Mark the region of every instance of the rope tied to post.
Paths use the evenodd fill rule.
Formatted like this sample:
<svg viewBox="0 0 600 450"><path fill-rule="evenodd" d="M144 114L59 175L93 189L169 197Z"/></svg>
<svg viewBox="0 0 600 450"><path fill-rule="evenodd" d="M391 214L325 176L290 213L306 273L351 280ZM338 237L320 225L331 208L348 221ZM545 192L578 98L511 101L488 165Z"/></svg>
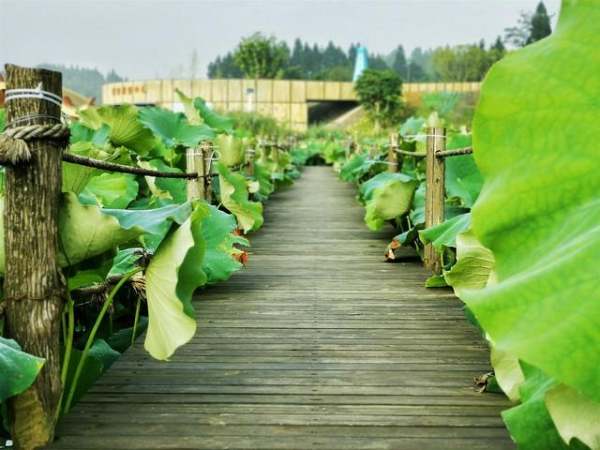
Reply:
<svg viewBox="0 0 600 450"><path fill-rule="evenodd" d="M69 126L64 123L57 123L55 124L47 124L31 125L9 128L4 131L0 136L0 160L5 163L16 165L30 161L32 156L28 142L37 139L54 139L61 140L66 139L70 136Z"/></svg>
<svg viewBox="0 0 600 450"><path fill-rule="evenodd" d="M34 114L12 120L8 126L0 136L0 161L5 164L8 163L15 165L26 163L31 160L32 154L27 141L39 139L50 139L63 140L69 137L70 133L68 124L61 122L59 118L44 114ZM35 88L7 89L5 93L7 103L19 99L37 99L51 103L62 108L62 97L54 93L42 89L41 81ZM56 120L59 123L51 124L35 124L20 126L11 126L12 124L40 117Z"/></svg>

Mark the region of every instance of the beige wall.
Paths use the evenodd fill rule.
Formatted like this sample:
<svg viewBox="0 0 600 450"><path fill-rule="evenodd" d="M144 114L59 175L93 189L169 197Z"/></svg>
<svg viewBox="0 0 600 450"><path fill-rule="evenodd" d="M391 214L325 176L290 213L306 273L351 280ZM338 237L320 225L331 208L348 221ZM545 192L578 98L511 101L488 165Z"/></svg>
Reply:
<svg viewBox="0 0 600 450"><path fill-rule="evenodd" d="M225 80L154 80L134 82L111 83L103 86L103 104L135 103L140 104L155 104L170 108L179 108L175 89L179 89L186 95L192 97L201 96L218 110L225 111L255 111L273 117L296 130L305 130L308 125L308 102L331 101L357 101L352 82L288 80L254 80L229 79ZM478 92L480 83L405 83L402 90L411 103L423 93L444 91L459 92Z"/></svg>

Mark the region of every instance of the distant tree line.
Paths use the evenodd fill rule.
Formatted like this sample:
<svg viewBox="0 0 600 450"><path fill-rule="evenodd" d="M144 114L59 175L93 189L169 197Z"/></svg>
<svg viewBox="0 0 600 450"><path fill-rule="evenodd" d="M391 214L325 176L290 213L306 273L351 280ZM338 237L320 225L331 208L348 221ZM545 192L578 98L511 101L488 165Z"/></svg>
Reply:
<svg viewBox="0 0 600 450"><path fill-rule="evenodd" d="M403 81L413 82L430 81L480 81L492 65L507 53L505 43L513 47L522 47L542 39L551 33L551 21L544 4L540 1L534 13L522 13L517 25L505 30L504 40L500 35L489 47L483 40L477 43L450 47L446 46L430 49L415 48L408 56L403 46L399 45L391 54L386 56L375 54L369 55L369 67L373 69L393 69ZM352 78L358 43L353 43L346 51L331 41L323 47L296 39L291 49L285 41L257 33L243 39L236 49L216 58L208 67L208 78L268 78L348 81Z"/></svg>
<svg viewBox="0 0 600 450"><path fill-rule="evenodd" d="M98 104L101 102L102 92L102 85L108 83L126 81L126 78L121 77L112 69L105 75L96 68L88 68L76 66L68 66L60 64L40 64L39 67L62 72L63 78L63 85L85 96L96 98Z"/></svg>
<svg viewBox="0 0 600 450"><path fill-rule="evenodd" d="M285 41L280 41L273 37L267 37L258 32L248 37L243 38L237 48L223 56L219 56L208 65L208 77L212 79L217 78L273 78L344 81L352 78L358 43L353 43L346 51L330 41L327 46L323 47L296 39L291 49ZM383 69L389 67L382 55L370 55L369 62L371 67Z"/></svg>

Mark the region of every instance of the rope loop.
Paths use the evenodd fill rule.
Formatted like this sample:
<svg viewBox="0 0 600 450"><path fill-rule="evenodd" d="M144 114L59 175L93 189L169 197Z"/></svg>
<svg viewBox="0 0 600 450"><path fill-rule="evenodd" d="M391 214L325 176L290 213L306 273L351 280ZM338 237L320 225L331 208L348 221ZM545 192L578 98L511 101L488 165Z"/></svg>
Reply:
<svg viewBox="0 0 600 450"><path fill-rule="evenodd" d="M47 124L29 125L5 129L0 136L0 160L6 164L16 165L26 163L31 160L32 154L27 142L36 139L55 139L60 140L67 139L70 134L68 123L57 123L55 124Z"/></svg>

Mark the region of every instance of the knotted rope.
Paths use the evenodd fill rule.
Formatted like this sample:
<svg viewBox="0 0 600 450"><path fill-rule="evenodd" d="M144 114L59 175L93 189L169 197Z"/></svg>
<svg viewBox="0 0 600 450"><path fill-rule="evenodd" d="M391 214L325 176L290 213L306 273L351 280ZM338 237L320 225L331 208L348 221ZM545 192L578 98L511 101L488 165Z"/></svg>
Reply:
<svg viewBox="0 0 600 450"><path fill-rule="evenodd" d="M45 138L48 139L66 139L69 135L69 126L64 123L56 123L58 124L35 125L31 125L9 128L4 131L0 136L0 160L4 163L9 163L13 165L21 164L30 161L32 156L28 141Z"/></svg>

